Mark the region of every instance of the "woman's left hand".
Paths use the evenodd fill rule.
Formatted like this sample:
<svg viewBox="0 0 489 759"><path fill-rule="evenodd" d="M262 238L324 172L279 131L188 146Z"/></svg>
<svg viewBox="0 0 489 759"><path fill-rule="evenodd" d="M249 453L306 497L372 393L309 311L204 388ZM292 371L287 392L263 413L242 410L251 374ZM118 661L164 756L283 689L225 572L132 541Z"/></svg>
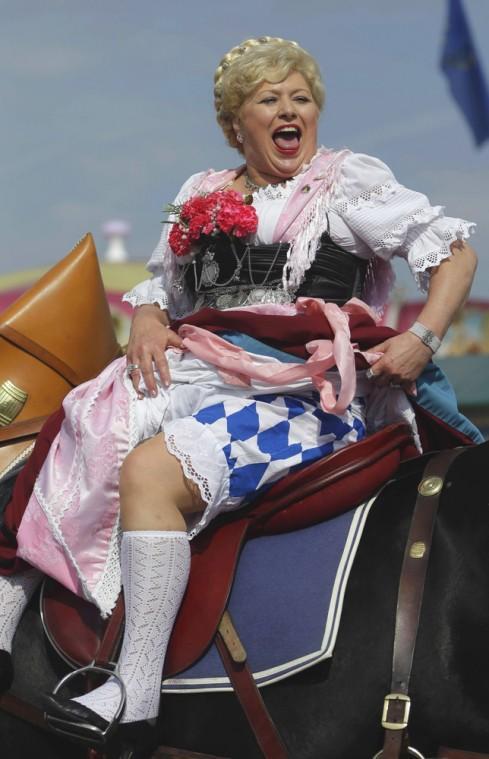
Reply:
<svg viewBox="0 0 489 759"><path fill-rule="evenodd" d="M379 352L383 353L382 357L371 366L371 381L381 386L391 385L400 386L407 392L413 393L415 381L432 356L432 351L415 335L408 331L388 339L372 348L368 352Z"/></svg>

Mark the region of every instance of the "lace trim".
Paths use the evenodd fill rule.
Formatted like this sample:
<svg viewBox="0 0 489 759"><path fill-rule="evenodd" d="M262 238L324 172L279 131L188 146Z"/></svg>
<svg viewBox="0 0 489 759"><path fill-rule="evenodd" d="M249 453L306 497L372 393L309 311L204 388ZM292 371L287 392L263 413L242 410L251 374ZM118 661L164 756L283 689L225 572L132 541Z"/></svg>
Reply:
<svg viewBox="0 0 489 759"><path fill-rule="evenodd" d="M406 236L410 228L426 225L435 220L442 217L443 211L442 207L423 206L402 218L393 228L388 231L380 238L373 240L372 244L375 250L386 250L390 251L396 247L402 247L406 240Z"/></svg>
<svg viewBox="0 0 489 759"><path fill-rule="evenodd" d="M135 447L139 441L139 435L136 410L136 403L138 403L138 396L131 381L127 375L124 378L125 385L128 391L129 397L129 442L128 455Z"/></svg>
<svg viewBox="0 0 489 759"><path fill-rule="evenodd" d="M100 579L93 591L89 592L89 597L93 599L100 611L102 618L107 618L112 612L117 600L121 587L120 545L122 537L122 532L119 518L115 524L111 535L105 565Z"/></svg>
<svg viewBox="0 0 489 759"><path fill-rule="evenodd" d="M293 189L297 183L298 177L301 175L296 175L283 184L269 185L261 187L253 192L254 201L263 202L267 202L277 200L283 200L289 197Z"/></svg>
<svg viewBox="0 0 489 759"><path fill-rule="evenodd" d="M166 293L162 291L161 295L147 294L140 293L132 291L123 295L122 300L123 302L127 302L134 308L142 305L155 304L159 306L162 310L167 308L169 304L169 299Z"/></svg>
<svg viewBox="0 0 489 759"><path fill-rule="evenodd" d="M265 202L271 199L275 200L288 198L298 181L310 168L314 161L322 152L322 148L319 147L309 162L303 164L299 172L283 184L273 185L267 185L252 193L255 199ZM270 188L273 188L274 193L272 198L266 191L270 192Z"/></svg>
<svg viewBox="0 0 489 759"><path fill-rule="evenodd" d="M235 508L240 499L229 498L229 468L223 452L218 442L211 431L204 425L192 418L175 420L163 428L167 448L180 462L185 475L198 486L202 499L207 505L203 513L199 515L198 523L192 525L188 533L189 540L203 529L219 511Z"/></svg>
<svg viewBox="0 0 489 759"><path fill-rule="evenodd" d="M43 510L49 524L57 541L69 559L76 572L86 599L93 601L98 607L103 618L109 617L117 600L121 586L120 553L120 542L121 532L118 519L114 526L109 543L105 565L101 578L93 591L88 586L85 576L76 560L75 556L66 542L59 524L59 520L55 516L49 506L38 484L34 488L34 493Z"/></svg>
<svg viewBox="0 0 489 759"><path fill-rule="evenodd" d="M114 607L121 588L121 574L120 551L122 536L122 530L119 517L116 521L110 537L105 564L100 579L91 594L99 609L103 618L110 615ZM128 390L129 402L129 419L128 424L129 428L127 456L133 450L139 441L135 404L138 402L137 395L128 377L124 374L124 384Z"/></svg>
<svg viewBox="0 0 489 759"><path fill-rule="evenodd" d="M174 434L165 435L168 451L178 458L184 471L185 477L190 479L197 484L202 499L208 506L214 498L208 478L204 475L197 471L192 462L192 456L188 453L186 453L177 445Z"/></svg>
<svg viewBox="0 0 489 759"><path fill-rule="evenodd" d="M436 230L436 233L440 240L440 246L437 248L429 249L413 258L410 263L416 283L419 289L423 291L427 291L430 279L430 273L427 269L436 268L444 260L452 255L450 245L457 240L463 240L467 239L474 233L476 225L473 223L460 221L456 227L451 226L442 231Z"/></svg>
<svg viewBox="0 0 489 759"><path fill-rule="evenodd" d="M25 461L30 455L36 442L32 442L27 448L22 451L8 464L4 470L0 471L0 481L4 478L10 473L14 471L17 466Z"/></svg>
<svg viewBox="0 0 489 759"><path fill-rule="evenodd" d="M81 445L80 422L81 408L80 403L76 403L73 408L72 427L75 436L74 445L75 456L65 486L54 495L54 505L62 504L60 509L55 511L45 498L38 481L36 481L34 492L53 530L58 541L66 552L76 569L79 574L79 568L76 563L75 559L64 540L60 527L61 519L72 504L75 497L79 496L79 478L76 482L76 473L80 471L81 459ZM94 404L97 393L97 387L101 381L101 374L93 381L96 388L89 405L89 411ZM73 395L77 394L79 387L71 391Z"/></svg>
<svg viewBox="0 0 489 759"><path fill-rule="evenodd" d="M81 430L95 406L98 397L105 389L105 371L92 381L94 389L85 409L78 403L74 404L71 421L74 435L74 446L75 456L65 486L54 495L54 504L47 501L38 482L34 485L34 493L46 517L55 538L65 553L75 570L86 598L97 603L103 617L108 616L114 607L120 588L119 537L119 525L117 519L111 534L105 566L100 579L94 592L89 588L87 580L64 536L60 522L75 499L79 500L80 488L80 473L83 469L81 461L83 447ZM71 391L74 395L82 386ZM132 433L129 445L135 440Z"/></svg>
<svg viewBox="0 0 489 759"><path fill-rule="evenodd" d="M258 200L265 202L271 199L273 200L284 199L289 197L299 180L310 168L314 161L321 153L323 149L319 148L309 162L303 164L299 172L283 184L265 186L253 192L253 197ZM272 187L274 192L273 198L267 193L267 189L269 192Z"/></svg>
<svg viewBox="0 0 489 759"><path fill-rule="evenodd" d="M338 212L341 215L347 214L360 208L367 207L373 207L381 203L385 203L388 197L395 194L397 185L393 182L387 182L370 188L363 191L353 198L335 202L333 206Z"/></svg>
<svg viewBox="0 0 489 759"><path fill-rule="evenodd" d="M69 558L76 571L82 585L84 592L88 592L79 566L74 555L65 540L61 531L59 524L59 519L54 514L43 494L39 485L36 483L34 490L35 496L42 508L47 520L51 527L55 538ZM90 599L90 594L86 597Z"/></svg>
<svg viewBox="0 0 489 759"><path fill-rule="evenodd" d="M450 227L442 232L436 231L442 242L441 248L435 250L431 250L416 257L412 260L412 265L417 272L423 272L429 267L437 266L444 257L451 255L450 244L457 240L467 239L475 232L475 224L466 222L460 221L456 227Z"/></svg>

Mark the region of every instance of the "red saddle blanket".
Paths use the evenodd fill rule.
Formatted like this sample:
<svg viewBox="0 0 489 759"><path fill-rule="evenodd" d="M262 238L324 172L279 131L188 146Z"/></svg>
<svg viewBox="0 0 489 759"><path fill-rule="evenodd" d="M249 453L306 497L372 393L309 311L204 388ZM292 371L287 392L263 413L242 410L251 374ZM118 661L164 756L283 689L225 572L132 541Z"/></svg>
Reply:
<svg viewBox="0 0 489 759"><path fill-rule="evenodd" d="M170 677L186 669L199 659L211 643L227 604L241 548L247 537L294 530L322 521L353 507L372 496L396 471L401 461L417 454L409 426L392 425L365 439L291 474L277 483L258 501L243 511L220 518L192 542L192 561L189 583L173 631L166 659L164 677ZM116 641L119 625L102 620L96 608L50 580L46 584L42 597L42 612L47 634L59 652L77 667L99 659L101 642L105 632ZM121 615L122 608L120 603L116 615Z"/></svg>

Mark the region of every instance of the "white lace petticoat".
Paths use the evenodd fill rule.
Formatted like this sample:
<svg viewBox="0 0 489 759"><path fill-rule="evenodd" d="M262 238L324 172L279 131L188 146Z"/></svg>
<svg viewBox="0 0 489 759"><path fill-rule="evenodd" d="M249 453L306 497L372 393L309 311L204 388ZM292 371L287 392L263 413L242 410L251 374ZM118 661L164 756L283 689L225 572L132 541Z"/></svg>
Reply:
<svg viewBox="0 0 489 759"><path fill-rule="evenodd" d="M271 484L293 470L365 437L366 432L365 419L365 403L362 398L356 398L341 416L321 410L319 395L309 380L302 380L288 387L266 387L257 382L248 387L227 386L214 367L190 355L167 352L173 383L168 390L160 386L157 398L146 397L133 402L137 429L135 436L139 442L162 431L169 451L179 459L186 477L196 483L206 507L189 526L189 537L195 537L219 512L237 509L249 502Z"/></svg>

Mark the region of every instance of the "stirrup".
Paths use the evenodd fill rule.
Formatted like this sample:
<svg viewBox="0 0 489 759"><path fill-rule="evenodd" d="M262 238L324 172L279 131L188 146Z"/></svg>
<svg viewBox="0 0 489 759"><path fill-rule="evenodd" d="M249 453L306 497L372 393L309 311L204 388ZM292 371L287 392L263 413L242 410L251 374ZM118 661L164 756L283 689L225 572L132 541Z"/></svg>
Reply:
<svg viewBox="0 0 489 759"><path fill-rule="evenodd" d="M88 665L68 674L60 680L51 694L55 697L63 687L71 680L79 675L94 672L107 675L115 678L121 692L119 705L114 715L103 730L98 727L87 722L65 719L50 714L44 710L44 721L55 732L68 737L94 745L105 746L109 741L122 715L126 702L126 689L124 683L115 671L115 664L113 669L92 665Z"/></svg>
<svg viewBox="0 0 489 759"><path fill-rule="evenodd" d="M413 747L409 746L407 749L409 755L415 757L415 759L425 759L424 755L420 754L422 753ZM376 753L372 759L381 759L381 758L383 754L383 750L380 750L380 751Z"/></svg>

